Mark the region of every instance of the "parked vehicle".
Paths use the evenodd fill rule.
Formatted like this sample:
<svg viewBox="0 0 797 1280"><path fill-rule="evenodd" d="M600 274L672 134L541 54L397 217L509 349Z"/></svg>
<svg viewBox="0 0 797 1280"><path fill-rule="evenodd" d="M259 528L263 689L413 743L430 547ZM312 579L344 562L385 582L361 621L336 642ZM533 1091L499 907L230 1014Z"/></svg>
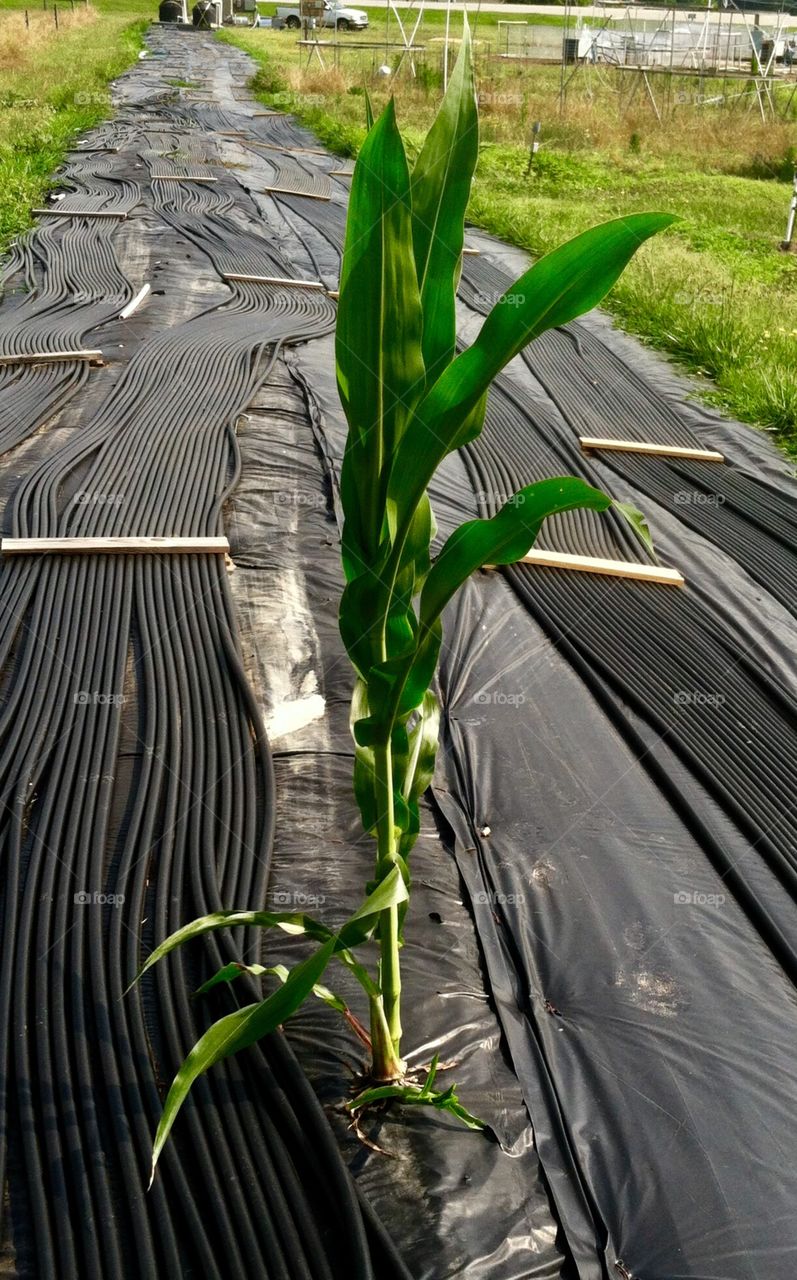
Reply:
<svg viewBox="0 0 797 1280"><path fill-rule="evenodd" d="M369 25L368 16L363 10L350 8L343 4L327 1L324 6L324 12L322 18L315 20L325 27L331 27L341 31L366 29ZM283 22L287 28L298 29L301 25L301 14L298 6L277 6L275 13L275 17Z"/></svg>

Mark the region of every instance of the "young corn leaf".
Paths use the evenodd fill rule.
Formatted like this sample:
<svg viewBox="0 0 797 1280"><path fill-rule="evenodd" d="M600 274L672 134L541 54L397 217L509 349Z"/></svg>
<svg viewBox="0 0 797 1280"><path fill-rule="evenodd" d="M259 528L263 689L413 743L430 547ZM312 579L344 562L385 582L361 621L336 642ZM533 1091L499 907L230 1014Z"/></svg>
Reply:
<svg viewBox="0 0 797 1280"><path fill-rule="evenodd" d="M247 964L240 962L233 962L224 966L214 975L199 987L194 994L197 998L204 995L217 986L231 982L244 974L257 977L275 976L284 984L288 979L291 971L285 966L280 964L268 967L258 964ZM311 991L314 996L342 1014L350 1013L348 1007L343 1000L322 984L316 984Z"/></svg>
<svg viewBox="0 0 797 1280"><path fill-rule="evenodd" d="M140 970L131 987L155 964L184 943L217 930L245 926L253 926L267 929L277 927L290 934L305 934L313 939L325 943L332 938L338 951L358 945L372 935L381 911L404 902L407 897L407 891L399 871L395 869L371 892L361 906L335 935L323 924L302 913L287 913L240 911L223 911L202 916L177 930L156 947Z"/></svg>
<svg viewBox="0 0 797 1280"><path fill-rule="evenodd" d="M157 1161L180 1109L196 1079L219 1061L253 1044L277 1028L297 1010L311 992L325 970L332 956L336 941L334 936L307 959L292 970L286 982L262 1002L248 1005L220 1019L209 1028L195 1045L182 1064L168 1092L154 1141L150 1187L154 1178Z"/></svg>
<svg viewBox="0 0 797 1280"><path fill-rule="evenodd" d="M386 734L394 721L421 704L436 667L442 634L440 619L445 606L473 571L487 564L507 564L520 560L533 545L542 522L549 516L579 507L604 510L611 506L611 499L579 479L566 477L539 482L521 489L493 518L466 522L449 537L433 564L420 596L420 638L415 652L401 664L381 673L383 697L378 701L370 699L371 717L357 722L355 730L360 740L366 737L379 740Z"/></svg>
<svg viewBox="0 0 797 1280"><path fill-rule="evenodd" d="M481 429L481 415L475 413L495 377L514 356L543 331L569 322L595 306L614 285L633 254L646 239L673 223L670 215L653 213L633 215L595 227L547 254L525 273L489 313L474 343L450 363L418 405L393 457L388 493L388 522L395 544L394 561L398 559L417 506L445 455L469 442ZM515 305L503 305L511 294Z"/></svg>
<svg viewBox="0 0 797 1280"><path fill-rule="evenodd" d="M152 1176L161 1151L176 1117L194 1081L218 1061L254 1043L286 1021L315 989L330 960L336 955L343 960L345 951L363 941L373 933L381 913L406 901L408 893L398 867L393 867L336 935L312 920L307 933L327 933L326 939L316 952L289 972L282 986L260 1003L251 1004L220 1019L205 1032L182 1064L167 1096L153 1147ZM233 924L274 924L274 913L223 912L201 918L172 935L151 956L142 971L189 938ZM368 978L372 993L377 991ZM361 968L353 961L349 967Z"/></svg>
<svg viewBox="0 0 797 1280"><path fill-rule="evenodd" d="M373 565L381 544L387 476L385 460L393 455L414 404L423 389L425 375L421 346L422 324L421 302L413 254L409 171L392 99L366 138L356 163L349 203L336 332L337 385L350 428L341 476L341 492L346 518L343 543L348 577L359 573L362 563Z"/></svg>
<svg viewBox="0 0 797 1280"><path fill-rule="evenodd" d="M447 603L472 573L486 564L505 565L519 561L532 547L543 521L550 516L578 508L587 508L599 511L605 510L613 504L608 496L577 478L563 477L539 482L525 487L512 497L493 518L467 521L452 533L436 558L421 594L420 613L422 629L430 627L440 616Z"/></svg>
<svg viewBox="0 0 797 1280"><path fill-rule="evenodd" d="M406 1105L421 1105L448 1112L454 1116L469 1129L479 1131L486 1127L485 1123L470 1113L460 1102L454 1084L444 1091L434 1092L433 1085L437 1071L438 1055L435 1055L426 1080L422 1086L411 1083L381 1085L364 1090L347 1105L347 1109L353 1114L382 1102L394 1101Z"/></svg>
<svg viewBox="0 0 797 1280"><path fill-rule="evenodd" d="M410 760L401 783L409 817L407 829L403 830L399 842L399 854L405 862L420 831L420 818L419 801L433 779L439 733L440 709L436 696L432 691L427 690L420 706L417 721L408 734ZM407 904L402 904L401 912L405 914Z"/></svg>
<svg viewBox="0 0 797 1280"><path fill-rule="evenodd" d="M423 354L429 384L455 354L456 334L455 293L459 278L464 237L464 219L479 151L477 110L468 21L464 15L463 36L456 64L440 110L426 138L413 170L411 184L413 244L423 312Z"/></svg>
<svg viewBox="0 0 797 1280"><path fill-rule="evenodd" d="M634 532L650 555L655 560L656 556L652 538L646 518L633 504L622 502L615 500L612 505L629 524Z"/></svg>

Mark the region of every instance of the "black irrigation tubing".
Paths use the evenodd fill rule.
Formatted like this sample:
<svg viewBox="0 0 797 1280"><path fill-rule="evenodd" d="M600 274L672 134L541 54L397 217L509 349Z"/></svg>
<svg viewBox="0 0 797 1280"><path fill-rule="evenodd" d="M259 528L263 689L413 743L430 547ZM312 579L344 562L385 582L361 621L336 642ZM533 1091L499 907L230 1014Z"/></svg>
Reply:
<svg viewBox="0 0 797 1280"><path fill-rule="evenodd" d="M792 899L797 900L797 804L784 804L797 763L797 705L786 689L759 667L745 647L744 637L732 631L713 609L687 587L677 590L584 574L571 575L527 566L507 570L508 581L529 610L577 664L605 701L605 689L642 718L669 749L675 752L747 837L757 855L771 867ZM539 404L504 376L491 393L483 437L462 452L476 496L486 515L496 512L506 492L560 468L562 441L554 439L555 425L547 428ZM571 552L595 555L594 524L569 520L563 540ZM754 871L749 884L744 865L733 874L742 900L757 923L771 919L765 903L757 902ZM766 937L792 976L797 975L797 948L767 923ZM684 690L705 697L712 711L705 716L678 701ZM611 716L631 741L635 734L627 716L615 704ZM714 840L712 847L723 873L731 871ZM572 470L591 478L574 450ZM642 763L655 768L653 753L645 752Z"/></svg>
<svg viewBox="0 0 797 1280"><path fill-rule="evenodd" d="M4 565L0 661L4 675L2 861L3 966L0 975L0 1182L10 1121L13 1221L20 1224L18 1256L22 1274L59 1277L264 1276L294 1280L407 1275L393 1247L361 1208L325 1116L281 1035L202 1079L181 1119L149 1198L143 1190L162 1089L197 1036L197 1013L188 993L215 966L240 956L246 939L216 935L203 947L173 958L126 999L121 995L150 945L188 919L222 907L264 902L273 828L273 775L258 709L245 677L224 561L215 556L55 557ZM330 332L335 310L321 292L230 282L230 300L143 344L91 422L23 479L15 495L9 526L15 535L206 534L222 530L221 507L239 471L234 425L286 343ZM226 199L211 189L164 181L152 190L162 218L205 250L220 271L296 275L280 255L226 217ZM116 907L83 907L75 893L114 895ZM119 500L75 504L76 488Z"/></svg>
<svg viewBox="0 0 797 1280"><path fill-rule="evenodd" d="M797 764L794 700L743 651L743 641L695 594L582 575L567 576L540 569L516 568L507 574L516 591L593 687L614 720L685 817L787 970L797 974L797 952L741 869L731 866L720 842L682 796L652 752L640 749L642 741L619 704L627 701L689 766L775 871L792 899L797 897L797 820L779 801ZM485 435L464 453L475 494L486 514L492 514L523 484L552 473L576 473L593 483L600 483L576 440L579 433L627 438L629 422L644 425L646 439L697 448L701 443L675 401L662 395L586 328L577 325L543 335L525 351L525 362L571 430L564 435L558 414L505 377L491 391ZM741 471L717 464L655 461L603 453L600 457L644 492L673 508L675 515L730 552L782 602L794 610L797 567L794 562L795 503ZM642 549L616 515L576 511L547 523L539 544L560 550L627 560L645 559ZM512 278L483 257L464 259L460 296L484 315L512 285ZM346 218L341 206L313 207L314 202L280 195L277 200L311 225L339 252ZM725 700L705 719L678 705L677 694L685 689L710 694L721 681ZM712 506L683 510L675 497L687 487L723 497Z"/></svg>
<svg viewBox="0 0 797 1280"><path fill-rule="evenodd" d="M87 334L117 315L133 295L133 289L120 267L112 244L118 228L116 219L51 217L16 245L4 278L8 280L24 274L24 297L14 298L7 315L0 319L0 357L82 350ZM62 407L88 379L88 363L75 360L37 366L20 362L0 366L0 453L14 447ZM99 207L129 210L141 197L137 184L116 180L109 171L109 158L92 154L65 165L63 176L73 191L52 209Z"/></svg>
<svg viewBox="0 0 797 1280"><path fill-rule="evenodd" d="M797 608L797 554L795 547L797 508L792 498L731 465L601 451L600 461L700 534L731 555L791 613ZM617 439L642 438L655 443L697 448L702 446L680 404L661 393L585 326L577 324L543 334L524 354L525 362L575 438L580 435ZM460 292L470 306L484 315L504 292L511 288L512 278L486 258L465 259Z"/></svg>

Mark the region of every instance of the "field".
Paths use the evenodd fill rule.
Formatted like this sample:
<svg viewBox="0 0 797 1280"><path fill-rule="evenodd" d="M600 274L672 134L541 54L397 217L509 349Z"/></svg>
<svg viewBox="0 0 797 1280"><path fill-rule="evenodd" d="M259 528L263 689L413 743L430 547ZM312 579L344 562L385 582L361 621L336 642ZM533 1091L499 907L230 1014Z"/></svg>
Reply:
<svg viewBox="0 0 797 1280"><path fill-rule="evenodd" d="M50 175L61 161L65 147L82 132L110 114L109 81L122 72L137 56L151 6L134 0L103 0L102 5L59 6L57 29L52 4L46 9L29 5L27 26L24 3L5 1L6 11L0 17L0 252L12 238L31 224L29 209L37 205L48 187Z"/></svg>
<svg viewBox="0 0 797 1280"><path fill-rule="evenodd" d="M560 68L497 59L499 14L480 15L476 30L482 128L481 156L469 212L472 221L534 252L545 251L598 220L645 208L673 211L682 219L675 230L641 253L612 295L609 306L626 328L677 357L691 370L712 380L705 395L732 414L772 431L790 451L797 448L797 296L794 258L777 250L784 231L795 155L794 122L776 116L763 121L748 95L734 109L695 105L696 82L653 83L664 119L661 125L640 93L624 110L617 76L597 68L576 74L560 111ZM146 20L155 10L141 0L103 0L99 5L60 9L57 31L52 10L31 9L26 28L23 0L14 0L0 22L0 249L30 223L29 208L39 202L68 142L109 112L108 82L137 57ZM327 52L325 69L298 49L295 34L244 30L222 35L246 49L260 64L257 85L262 101L287 107L315 129L324 142L344 154L355 154L364 136L364 87L379 105L388 93L380 65L397 65L400 55L394 48L346 49L335 62ZM425 46L412 77L407 60L394 81L403 133L412 148L428 124L441 90L442 12L427 16L417 38ZM343 37L349 45L400 36L395 23L386 31L384 10L372 9L369 33ZM532 122L541 121L540 146L529 172L529 146ZM534 17L536 27L562 25L561 15ZM708 99L722 88L708 83L699 87Z"/></svg>
<svg viewBox="0 0 797 1280"><path fill-rule="evenodd" d="M794 121L762 117L744 97L735 109L693 105L696 83L684 80L655 86L665 121L660 125L640 94L631 109L620 110L620 87L611 72L585 69L572 81L563 112L559 108L560 68L496 60L494 28L477 27L483 147L468 216L475 223L534 252L546 250L601 219L645 209L671 210L682 219L676 228L642 252L613 293L609 306L625 327L714 381L706 395L734 415L769 429L790 449L797 447L797 295L794 257L778 252L786 221L795 153ZM298 50L294 34L258 30L224 34L252 54L261 65L257 84L262 101L290 106L331 148L354 155L364 136L364 86L379 106L387 94L378 67L399 57L395 50L348 51L325 69ZM411 148L428 125L441 89L441 30L438 21L425 25L417 38L428 45L412 78L406 61L395 83L402 131ZM540 148L528 173L531 125L541 121ZM384 31L384 14L372 10L374 25L367 38ZM702 85L709 98L720 86Z"/></svg>

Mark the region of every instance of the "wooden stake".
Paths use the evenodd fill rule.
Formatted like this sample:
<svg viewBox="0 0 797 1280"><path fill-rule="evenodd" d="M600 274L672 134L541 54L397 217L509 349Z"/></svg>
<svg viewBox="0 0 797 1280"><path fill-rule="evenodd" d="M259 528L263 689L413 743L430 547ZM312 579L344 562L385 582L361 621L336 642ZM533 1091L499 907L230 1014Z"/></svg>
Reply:
<svg viewBox="0 0 797 1280"><path fill-rule="evenodd" d="M332 196L323 194L275 186L268 186L261 189L261 193L291 194L302 197L316 199L325 201L329 201Z"/></svg>
<svg viewBox="0 0 797 1280"><path fill-rule="evenodd" d="M602 558L550 551L532 549L517 563L575 571L580 571L676 586L684 586L684 578L677 570L660 566L613 560ZM497 568L492 565L485 568Z"/></svg>
<svg viewBox="0 0 797 1280"><path fill-rule="evenodd" d="M178 174L155 174L151 176L151 182L162 181L188 182L207 183L218 183L218 178L213 176Z"/></svg>
<svg viewBox="0 0 797 1280"><path fill-rule="evenodd" d="M289 278L281 278L242 273L222 272L223 280L263 284L276 286L301 288L315 290L323 290L324 286L321 282Z"/></svg>
<svg viewBox="0 0 797 1280"><path fill-rule="evenodd" d="M0 355L0 366L15 364L43 364L73 361L87 361L91 363L103 363L103 354L101 350L76 350L74 351L21 353L6 355Z"/></svg>
<svg viewBox="0 0 797 1280"><path fill-rule="evenodd" d="M650 442L591 437L579 437L579 442L583 450L601 450L645 454L645 455L689 459L710 462L724 462L724 456L716 451L677 446L662 445Z"/></svg>
<svg viewBox="0 0 797 1280"><path fill-rule="evenodd" d="M37 216L84 217L110 217L122 220L126 219L127 213L123 211L105 210L83 210L63 209L59 207L35 208L31 212Z"/></svg>
<svg viewBox="0 0 797 1280"><path fill-rule="evenodd" d="M228 554L229 543L226 537L176 537L146 536L2 538L2 555L63 554L149 554L154 553L177 554L193 553Z"/></svg>

